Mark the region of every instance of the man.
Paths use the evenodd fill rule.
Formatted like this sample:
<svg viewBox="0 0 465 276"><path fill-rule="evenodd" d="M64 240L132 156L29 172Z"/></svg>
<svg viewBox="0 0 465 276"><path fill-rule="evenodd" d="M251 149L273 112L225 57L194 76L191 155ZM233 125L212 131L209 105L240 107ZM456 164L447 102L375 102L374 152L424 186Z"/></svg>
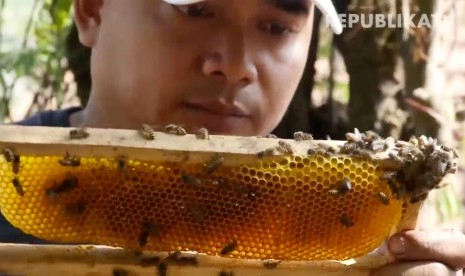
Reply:
<svg viewBox="0 0 465 276"><path fill-rule="evenodd" d="M214 134L255 135L264 135L272 131L282 118L292 98L304 69L311 37L314 3L328 17L335 32L340 34L341 28L331 2L326 0L137 0L74 0L76 22L81 43L92 49L91 65L92 87L90 99L86 108L44 113L25 121L20 124L99 127L136 129L143 123L160 126L172 123L185 126L191 133L200 127L206 127ZM465 265L465 236L457 231L410 231L392 237L389 242L389 250L399 261L373 273L377 275L456 275Z"/></svg>

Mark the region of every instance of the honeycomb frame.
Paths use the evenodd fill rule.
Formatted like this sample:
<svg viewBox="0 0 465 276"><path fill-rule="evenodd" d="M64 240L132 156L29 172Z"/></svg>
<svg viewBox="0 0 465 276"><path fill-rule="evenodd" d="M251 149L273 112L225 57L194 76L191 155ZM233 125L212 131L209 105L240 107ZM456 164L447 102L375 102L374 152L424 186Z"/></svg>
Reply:
<svg viewBox="0 0 465 276"><path fill-rule="evenodd" d="M348 141L315 141L311 139L298 139L290 140L255 137L211 136L201 139L194 135L176 135L154 132L154 139L146 139L139 131L122 130L90 129L84 139L70 139L70 128L1 126L0 145L2 149L8 148L21 158L20 168L15 171L14 162L0 161L0 193L8 195L0 198L3 213L16 226L36 236L58 242L103 244L135 250L164 251L196 251L200 253L246 259L314 260L345 260L364 256L376 249L386 237L397 231L413 228L423 197L413 203L412 196L423 196L436 187L442 178L456 167L455 154L430 139L422 142L442 150L438 159L431 150L429 158L422 160L422 175L433 175L438 182L415 190L406 184L405 193L398 197L386 179L381 180L385 172L400 172L409 183L416 183L404 169L415 164L409 156L418 151L418 142L413 141L395 144L383 139L383 150L374 150L375 143L368 136L356 132L348 136ZM172 203L151 206L148 211L141 212L152 199L143 196L156 188L155 178L160 174L167 175L163 186L176 186L168 192L155 193L155 197L168 198ZM181 226L151 223L144 219L131 219L124 215L128 210L139 212L144 218L160 210L169 210L151 220L173 217L172 223L180 218ZM79 186L69 188L76 196L61 195L57 190L59 183L70 182L69 174L78 176ZM27 172L36 170L46 161L52 173L44 174L37 185ZM64 166L58 161L67 157L79 156L80 166ZM371 152L362 147L352 150L351 144L361 137L372 147ZM88 228L89 222L108 221L114 223L95 229ZM347 180L350 184L349 195L339 194L341 183ZM21 196L11 179L19 179L26 195ZM448 160L439 173L435 162L447 155ZM365 231L380 221L387 222L369 235ZM364 245L355 250L348 249L355 239ZM29 219L42 218L40 225L23 223ZM205 217L224 218L213 223L204 223ZM215 198L217 211L212 211L208 198ZM143 199L128 201L128 195L138 195ZM318 205L329 212L311 212ZM222 191L221 178L231 187ZM118 222L111 220L114 216L128 219ZM322 228L311 235L312 225ZM196 201L208 206L208 211L203 210ZM131 229L118 236L117 229ZM337 253L326 253L338 246ZM387 205L383 203L383 197L390 199ZM176 200L178 192L185 196ZM38 210L37 205L51 211ZM325 238L318 240L322 233L327 234ZM85 231L72 233L74 228ZM313 196L307 190L317 190ZM364 212L374 215L364 218ZM392 154L397 145L398 155ZM127 192L118 195L119 189ZM302 201L309 196L312 201ZM140 175L146 173L145 181ZM319 253L318 248L327 250ZM325 226L329 220L331 227ZM129 193L136 186L141 186ZM341 239L342 235L350 238Z"/></svg>

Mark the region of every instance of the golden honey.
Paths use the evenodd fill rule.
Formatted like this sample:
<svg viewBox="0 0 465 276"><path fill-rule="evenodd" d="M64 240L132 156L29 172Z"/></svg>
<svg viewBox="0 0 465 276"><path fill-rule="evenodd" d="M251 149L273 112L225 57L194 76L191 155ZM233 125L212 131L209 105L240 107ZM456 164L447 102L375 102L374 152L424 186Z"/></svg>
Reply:
<svg viewBox="0 0 465 276"><path fill-rule="evenodd" d="M379 179L383 173L374 162L360 158L341 155L329 157L315 155L311 156L276 156L259 160L253 165L228 167L223 165L210 174L206 174L206 166L201 164L188 164L127 161L123 170L118 160L83 158L79 167L63 167L59 161L63 156L21 156L18 178L24 190L24 197L19 196L11 181L15 177L10 164L2 158L0 164L0 202L4 215L17 227L32 235L55 242L101 244L138 250L163 251L195 251L217 256L228 243L235 241L237 245L228 256L241 258L295 260L341 260L365 255L379 246L401 219L403 202L394 198L386 182ZM77 178L76 188L52 195L48 192L73 177ZM334 195L329 192L338 188L345 179L351 183L350 191L342 195ZM140 244L143 227L148 222L157 230L149 233L145 244ZM391 199L387 206L379 200L379 192L384 194ZM186 180L186 175L197 180L196 186ZM343 223L344 217L351 219L353 226Z"/></svg>

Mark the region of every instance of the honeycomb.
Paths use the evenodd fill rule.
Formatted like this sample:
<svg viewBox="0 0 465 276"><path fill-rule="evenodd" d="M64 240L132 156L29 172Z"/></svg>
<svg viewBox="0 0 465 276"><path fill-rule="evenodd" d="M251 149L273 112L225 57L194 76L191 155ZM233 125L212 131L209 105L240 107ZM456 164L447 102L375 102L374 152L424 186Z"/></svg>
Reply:
<svg viewBox="0 0 465 276"><path fill-rule="evenodd" d="M220 166L220 162L206 164L187 164L171 162L149 162L104 158L81 158L79 166L61 166L60 161L64 156L20 156L20 170L15 175L12 163L0 157L0 203L4 215L15 226L32 235L53 242L99 244L145 251L188 251L239 258L293 260L343 260L365 255L377 248L401 220L403 201L395 198L387 182L382 179L383 170L374 162L363 158L346 155L327 156L316 154L307 156L276 156L260 159L254 164L234 166ZM21 195L11 181L16 178L25 194Z"/></svg>
<svg viewBox="0 0 465 276"><path fill-rule="evenodd" d="M346 135L347 141L343 143L316 141L310 135L296 133L294 141L270 138L213 136L204 131L202 135L187 134L182 128L173 125L169 133L156 132L147 125L142 132L132 130L78 129L6 126L0 126L0 210L12 224L25 232L48 241L60 243L105 245L129 249L139 252L147 251L164 252L193 251L203 254L245 259L268 259L297 261L344 260L365 256L380 246L386 237L399 230L409 228L416 215L415 210L432 189L440 188L442 179L448 174L457 172L458 156L454 150L438 144L436 140L422 136L406 142L396 141L391 137L383 139L373 132L361 133L357 130Z"/></svg>

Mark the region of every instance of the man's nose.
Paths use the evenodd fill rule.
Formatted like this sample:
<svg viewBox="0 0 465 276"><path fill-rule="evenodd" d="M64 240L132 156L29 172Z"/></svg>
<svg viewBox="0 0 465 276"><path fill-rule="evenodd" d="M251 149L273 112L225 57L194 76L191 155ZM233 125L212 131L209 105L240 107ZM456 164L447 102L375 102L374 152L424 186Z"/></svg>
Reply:
<svg viewBox="0 0 465 276"><path fill-rule="evenodd" d="M257 69L255 64L251 57L251 53L246 44L244 35L239 31L230 31L230 32L219 35L212 41L213 45L208 45L209 51L206 52L202 62L202 72L207 76L224 79L229 85L243 87L249 85L257 80Z"/></svg>

